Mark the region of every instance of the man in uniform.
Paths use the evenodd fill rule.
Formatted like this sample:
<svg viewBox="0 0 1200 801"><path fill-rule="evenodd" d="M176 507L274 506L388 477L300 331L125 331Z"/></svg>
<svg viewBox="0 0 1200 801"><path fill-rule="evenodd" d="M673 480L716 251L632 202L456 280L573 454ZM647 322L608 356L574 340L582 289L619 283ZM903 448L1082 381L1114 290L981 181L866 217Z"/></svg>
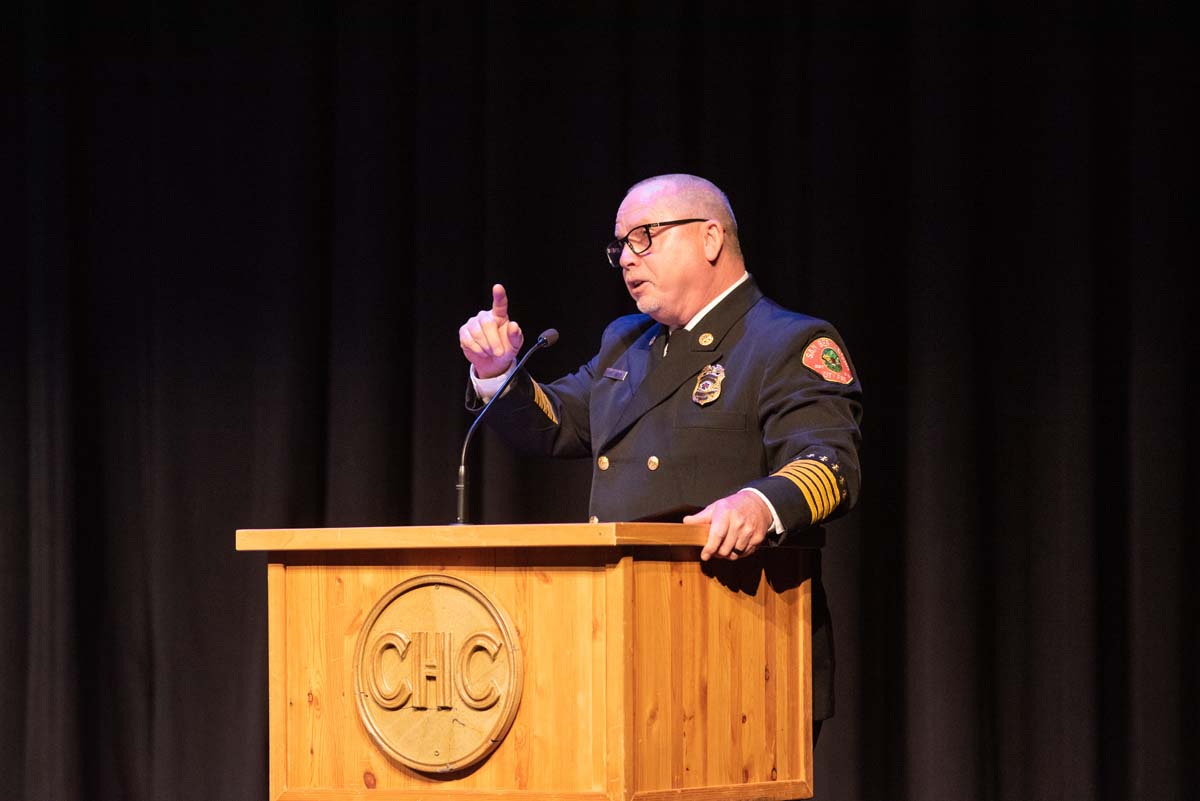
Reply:
<svg viewBox="0 0 1200 801"><path fill-rule="evenodd" d="M593 459L590 520L668 520L709 524L709 534L700 559L742 559L766 544L776 545L844 513L854 504L859 490L860 384L839 334L828 322L783 309L763 296L744 267L734 215L724 194L713 183L691 175L663 175L634 184L619 207L608 256L642 313L619 318L605 329L598 354L576 372L544 385L522 371L491 410L489 423L512 445L528 452ZM479 312L460 328L460 345L471 367L468 407L478 410L510 375L524 338L519 325L509 317L507 292L497 283L490 309ZM813 711L816 722L832 715L832 639L819 572L813 587Z"/></svg>

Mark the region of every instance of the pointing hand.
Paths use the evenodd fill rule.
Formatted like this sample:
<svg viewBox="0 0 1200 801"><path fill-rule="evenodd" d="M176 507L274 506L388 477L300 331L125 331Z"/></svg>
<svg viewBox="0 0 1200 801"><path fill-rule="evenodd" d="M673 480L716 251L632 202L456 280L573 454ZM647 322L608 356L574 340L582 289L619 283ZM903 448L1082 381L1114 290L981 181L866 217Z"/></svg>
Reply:
<svg viewBox="0 0 1200 801"><path fill-rule="evenodd" d="M460 346L467 360L474 366L476 375L480 378L490 378L504 373L512 363L523 342L523 335L518 324L509 319L507 294L502 284L495 284L492 288L492 307L488 310L482 310L459 328Z"/></svg>

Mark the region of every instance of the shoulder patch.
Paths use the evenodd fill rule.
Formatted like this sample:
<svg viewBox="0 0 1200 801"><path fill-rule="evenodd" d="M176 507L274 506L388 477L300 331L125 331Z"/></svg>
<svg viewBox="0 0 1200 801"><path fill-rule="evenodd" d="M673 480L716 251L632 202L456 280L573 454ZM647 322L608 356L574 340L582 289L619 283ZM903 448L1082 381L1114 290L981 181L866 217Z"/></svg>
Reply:
<svg viewBox="0 0 1200 801"><path fill-rule="evenodd" d="M827 381L845 384L850 383L853 379L850 368L839 345L828 337L821 337L812 341L806 346L803 357L803 363Z"/></svg>

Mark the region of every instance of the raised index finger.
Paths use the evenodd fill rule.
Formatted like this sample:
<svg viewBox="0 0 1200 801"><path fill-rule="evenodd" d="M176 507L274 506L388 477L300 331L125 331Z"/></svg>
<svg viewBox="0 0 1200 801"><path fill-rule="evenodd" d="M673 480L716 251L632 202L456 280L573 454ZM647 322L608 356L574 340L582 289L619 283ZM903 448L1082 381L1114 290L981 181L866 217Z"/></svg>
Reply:
<svg viewBox="0 0 1200 801"><path fill-rule="evenodd" d="M492 313L497 320L504 321L508 320L508 301L506 291L502 284L493 284L492 291L493 296Z"/></svg>

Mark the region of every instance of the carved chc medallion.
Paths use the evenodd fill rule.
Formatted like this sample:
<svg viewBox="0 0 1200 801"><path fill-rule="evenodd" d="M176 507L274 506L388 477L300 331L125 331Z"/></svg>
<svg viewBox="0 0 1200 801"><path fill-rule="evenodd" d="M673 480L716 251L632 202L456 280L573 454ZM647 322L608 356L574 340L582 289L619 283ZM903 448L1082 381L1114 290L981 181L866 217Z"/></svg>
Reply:
<svg viewBox="0 0 1200 801"><path fill-rule="evenodd" d="M480 590L464 580L446 575L423 575L408 580L391 589L375 605L361 629L355 653L354 673L357 705L362 723L377 746L389 757L414 770L430 773L456 772L483 761L499 744L515 720L523 688L523 663L519 639L506 613Z"/></svg>

